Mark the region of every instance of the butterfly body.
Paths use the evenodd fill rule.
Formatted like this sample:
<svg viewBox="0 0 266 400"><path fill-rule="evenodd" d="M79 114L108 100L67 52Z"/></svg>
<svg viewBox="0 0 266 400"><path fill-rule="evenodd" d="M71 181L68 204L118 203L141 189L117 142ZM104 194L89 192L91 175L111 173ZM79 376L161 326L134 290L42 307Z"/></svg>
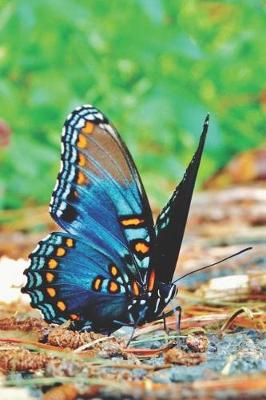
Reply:
<svg viewBox="0 0 266 400"><path fill-rule="evenodd" d="M40 242L30 256L31 263L26 271L27 283L23 291L30 294L32 306L40 309L48 322L61 323L71 319L75 329L90 329L97 332L110 333L124 325L135 326L151 321L159 317L176 292L176 286L171 283L182 240L194 185L207 131L208 123L206 119L199 146L190 164L182 181L161 213L154 225L150 206L138 172L129 152L118 133L105 116L97 108L87 105L73 111L65 122L62 134L61 168L50 204L50 214L65 232L55 232Z"/></svg>

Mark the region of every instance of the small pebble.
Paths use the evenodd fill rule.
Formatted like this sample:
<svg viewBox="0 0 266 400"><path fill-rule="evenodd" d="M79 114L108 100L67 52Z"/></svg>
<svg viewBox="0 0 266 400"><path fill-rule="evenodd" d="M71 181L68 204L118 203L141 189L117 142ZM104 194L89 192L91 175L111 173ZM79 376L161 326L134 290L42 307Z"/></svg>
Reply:
<svg viewBox="0 0 266 400"><path fill-rule="evenodd" d="M201 353L206 352L209 342L207 337L202 335L188 335L186 342L187 345L190 350L196 353Z"/></svg>

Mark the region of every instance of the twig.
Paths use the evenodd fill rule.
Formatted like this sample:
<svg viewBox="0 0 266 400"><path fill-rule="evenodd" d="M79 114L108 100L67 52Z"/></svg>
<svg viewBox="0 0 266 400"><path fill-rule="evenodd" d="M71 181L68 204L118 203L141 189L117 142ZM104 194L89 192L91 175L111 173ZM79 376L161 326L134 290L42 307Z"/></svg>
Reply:
<svg viewBox="0 0 266 400"><path fill-rule="evenodd" d="M82 352L82 351L92 347L99 343L104 341L113 340L114 338L114 336L109 336L105 337L99 338L91 342L87 343L86 343L83 345L74 350L74 353L78 353Z"/></svg>
<svg viewBox="0 0 266 400"><path fill-rule="evenodd" d="M232 323L236 318L239 315L243 313L247 314L247 316L251 319L255 318L254 317L254 315L251 310L245 307L241 307L241 308L233 312L232 314L226 322L222 325L221 330L220 328L221 333L223 332L230 327Z"/></svg>

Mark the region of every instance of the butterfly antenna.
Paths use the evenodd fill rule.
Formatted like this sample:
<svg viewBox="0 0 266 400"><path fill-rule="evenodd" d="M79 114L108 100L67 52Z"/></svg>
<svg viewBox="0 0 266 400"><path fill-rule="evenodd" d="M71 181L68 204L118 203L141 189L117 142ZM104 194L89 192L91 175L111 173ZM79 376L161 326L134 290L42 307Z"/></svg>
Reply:
<svg viewBox="0 0 266 400"><path fill-rule="evenodd" d="M252 247L248 247L244 249L227 257L223 259L209 265L199 268L188 273L187 273L179 278L172 282L174 284L180 280L194 273L214 266L230 259L243 253L252 249Z"/></svg>

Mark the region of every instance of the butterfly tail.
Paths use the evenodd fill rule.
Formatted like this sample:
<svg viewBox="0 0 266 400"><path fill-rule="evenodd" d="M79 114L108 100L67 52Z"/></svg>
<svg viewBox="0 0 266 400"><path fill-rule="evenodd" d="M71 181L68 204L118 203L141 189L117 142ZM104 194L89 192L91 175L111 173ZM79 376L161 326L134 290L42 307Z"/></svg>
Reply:
<svg viewBox="0 0 266 400"><path fill-rule="evenodd" d="M198 147L186 171L182 180L176 188L172 196L165 207L163 209L157 219L155 227L156 233L155 257L156 263L156 275L159 280L166 283L172 282L172 280L179 254L183 238L191 202L193 192L198 171L209 125L209 113L205 120Z"/></svg>

